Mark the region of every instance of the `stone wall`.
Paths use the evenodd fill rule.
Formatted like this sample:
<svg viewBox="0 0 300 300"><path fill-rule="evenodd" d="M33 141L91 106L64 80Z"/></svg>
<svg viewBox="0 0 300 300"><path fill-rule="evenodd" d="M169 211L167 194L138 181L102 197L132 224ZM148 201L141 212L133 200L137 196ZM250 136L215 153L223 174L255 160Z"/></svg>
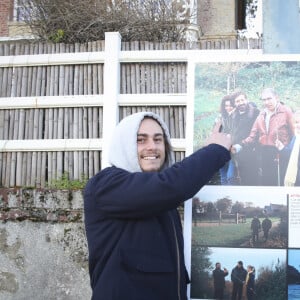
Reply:
<svg viewBox="0 0 300 300"><path fill-rule="evenodd" d="M198 0L198 23L201 29L202 34L201 39L224 38L236 37L236 19L237 15L236 8L236 0Z"/></svg>
<svg viewBox="0 0 300 300"><path fill-rule="evenodd" d="M8 36L8 27L9 15L10 17L13 1L14 0L1 0L0 3L0 37L3 36Z"/></svg>
<svg viewBox="0 0 300 300"><path fill-rule="evenodd" d="M0 189L0 300L51 299L55 300L82 299L90 299L91 293L88 271L88 254L83 219L83 204L82 191L55 190L19 189Z"/></svg>

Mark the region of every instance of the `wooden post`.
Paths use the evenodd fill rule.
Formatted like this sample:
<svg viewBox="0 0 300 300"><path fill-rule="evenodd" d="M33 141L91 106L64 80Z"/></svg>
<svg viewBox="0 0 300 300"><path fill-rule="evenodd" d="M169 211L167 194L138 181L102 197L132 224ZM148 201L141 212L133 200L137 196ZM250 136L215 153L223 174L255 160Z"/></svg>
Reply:
<svg viewBox="0 0 300 300"><path fill-rule="evenodd" d="M118 110L118 98L120 86L120 66L119 57L121 46L121 38L119 32L106 32L105 35L105 47L104 80L104 92L103 115L103 137L102 160L102 168L108 165L108 151L109 145L113 130L117 123L119 115Z"/></svg>

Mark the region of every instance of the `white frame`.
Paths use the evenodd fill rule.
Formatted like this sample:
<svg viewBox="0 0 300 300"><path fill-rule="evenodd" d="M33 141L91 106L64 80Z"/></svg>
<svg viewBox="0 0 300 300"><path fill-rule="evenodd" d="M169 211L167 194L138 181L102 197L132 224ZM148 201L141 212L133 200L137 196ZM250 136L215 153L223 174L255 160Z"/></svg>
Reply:
<svg viewBox="0 0 300 300"><path fill-rule="evenodd" d="M187 156L193 152L194 128L194 102L195 68L197 63L218 62L241 62L278 61L300 61L300 54L264 54L262 50L248 50L244 51L238 50L214 50L210 51L198 52L196 56L192 56L188 61L188 89L187 94L188 102L187 100L186 133L186 154ZM185 257L186 265L189 275L191 275L191 259L192 261L191 252L192 228L192 202L191 199L185 202L184 211L184 233ZM287 194L296 193L300 194L300 187L289 188L285 187L278 187L278 189L283 189ZM195 300L202 300L200 299L191 298L190 293L190 284L188 287L188 299ZM286 250L289 250L288 245Z"/></svg>

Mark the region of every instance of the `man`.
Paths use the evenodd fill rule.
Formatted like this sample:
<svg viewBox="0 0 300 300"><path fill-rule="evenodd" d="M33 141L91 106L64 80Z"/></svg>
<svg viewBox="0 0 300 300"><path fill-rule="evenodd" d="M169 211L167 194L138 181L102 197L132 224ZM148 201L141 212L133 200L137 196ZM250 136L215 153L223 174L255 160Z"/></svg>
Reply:
<svg viewBox="0 0 300 300"><path fill-rule="evenodd" d="M233 120L232 131L232 140L234 144L232 148L233 158L236 164L236 168L238 173L239 182L236 184L245 185L257 185L258 181L258 168L257 155L255 151L255 144L248 145L244 147L241 147L242 141L247 138L256 119L259 113L259 111L256 106L248 101L246 94L242 91L238 91L233 95L235 107L236 108L232 116Z"/></svg>
<svg viewBox="0 0 300 300"><path fill-rule="evenodd" d="M261 224L259 218L257 216L253 216L255 217L252 220L251 225L252 235L252 239L253 243L259 242L258 241L260 228L261 228Z"/></svg>
<svg viewBox="0 0 300 300"><path fill-rule="evenodd" d="M273 88L267 88L262 91L261 98L264 105L264 110L260 113L255 122L248 137L243 140L241 145L244 146L251 145L253 142L258 141L260 146L259 148L261 165L261 185L270 186L283 185L284 173L280 171L284 167L279 160L279 152L276 145L278 139L286 147L291 141L294 135L293 116L291 109L279 101L279 97Z"/></svg>
<svg viewBox="0 0 300 300"><path fill-rule="evenodd" d="M243 262L241 261L239 261L234 269L232 270L231 275L231 280L233 284L232 295L232 300L240 300L242 299L243 291L243 286L245 282L247 274L247 272L243 267Z"/></svg>
<svg viewBox="0 0 300 300"><path fill-rule="evenodd" d="M228 274L228 271L225 267L223 271L221 268L221 265L218 261L215 265L215 269L213 271L214 289L214 298L220 300L218 299L223 299L224 295L225 282L225 278Z"/></svg>
<svg viewBox="0 0 300 300"><path fill-rule="evenodd" d="M109 160L111 167L106 168L90 179L86 186L84 194L84 202L85 222L89 253L89 269L94 300L109 300L113 299L132 300L144 300L187 299L186 291L189 281L184 263L183 238L180 218L176 209L182 202L193 197L230 158L231 137L226 134L219 132L220 124L216 125L205 147L197 151L180 162L173 165L170 137L167 127L159 116L150 112L140 112L127 117L121 121L117 127L113 136L109 153Z"/></svg>
<svg viewBox="0 0 300 300"><path fill-rule="evenodd" d="M266 217L262 222L262 228L264 235L265 240L266 242L268 238L269 230L270 230L272 226L272 222L268 217L267 215Z"/></svg>

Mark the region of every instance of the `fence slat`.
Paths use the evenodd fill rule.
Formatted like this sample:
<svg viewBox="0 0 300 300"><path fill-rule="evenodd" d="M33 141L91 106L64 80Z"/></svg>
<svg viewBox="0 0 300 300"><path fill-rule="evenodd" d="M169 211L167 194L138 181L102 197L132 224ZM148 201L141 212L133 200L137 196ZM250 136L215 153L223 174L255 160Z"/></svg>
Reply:
<svg viewBox="0 0 300 300"><path fill-rule="evenodd" d="M0 111L0 139L7 140L27 139L84 138L103 138L103 107L63 108L43 108L37 107L28 109L5 109ZM0 97L10 97L80 95L102 95L104 90L103 63L89 63L84 65L81 64L25 67L10 67L0 68ZM101 152L99 148L99 151L88 151L30 152L0 153L0 184L4 186L26 185L40 187L45 187L50 180L60 177L65 171L69 173L70 179L80 179L83 174L91 178L101 167ZM166 93L187 93L187 64L183 62L133 62L121 64L120 92L125 94ZM245 49L249 47L253 49L261 49L261 40L249 40L237 39L221 40L204 40L193 43L166 43L134 42L122 43L122 49L127 51L152 50L209 49ZM31 44L12 42L5 44L0 44L0 56L35 54L88 52L102 51L106 48L103 40L84 44L63 44L39 43ZM147 106L142 103L137 106L119 107L119 115L120 119L133 113L146 110L158 113L165 121L169 127L172 138L185 138L186 106ZM185 153L181 151L175 153L176 162L184 158Z"/></svg>

